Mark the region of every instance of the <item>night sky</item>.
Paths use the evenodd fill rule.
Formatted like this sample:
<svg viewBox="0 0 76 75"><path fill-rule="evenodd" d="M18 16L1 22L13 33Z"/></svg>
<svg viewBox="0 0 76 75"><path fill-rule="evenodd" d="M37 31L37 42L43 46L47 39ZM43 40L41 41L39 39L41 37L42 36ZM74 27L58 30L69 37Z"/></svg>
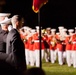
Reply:
<svg viewBox="0 0 76 75"><path fill-rule="evenodd" d="M45 28L46 27L57 28L59 26L63 26L67 28L72 28L76 27L76 7L75 9L76 5L75 2L71 1L63 0L49 0L47 4L43 6L40 10L40 19L41 23L40 21L42 27ZM25 18L25 22L26 24L24 25L27 25L33 28L37 25L38 25L38 14L33 12L35 11L32 10L32 0L6 0L6 4L3 8L3 12L10 12L13 16L15 14L19 14L23 16Z"/></svg>

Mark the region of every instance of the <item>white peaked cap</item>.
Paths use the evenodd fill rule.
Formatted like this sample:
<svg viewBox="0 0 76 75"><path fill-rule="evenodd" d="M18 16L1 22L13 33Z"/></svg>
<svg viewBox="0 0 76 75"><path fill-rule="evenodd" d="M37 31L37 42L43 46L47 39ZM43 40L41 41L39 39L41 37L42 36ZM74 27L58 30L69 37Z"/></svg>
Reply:
<svg viewBox="0 0 76 75"><path fill-rule="evenodd" d="M51 28L49 27L47 28L45 29L47 30L51 30Z"/></svg>
<svg viewBox="0 0 76 75"><path fill-rule="evenodd" d="M33 29L29 27L27 29L28 31Z"/></svg>
<svg viewBox="0 0 76 75"><path fill-rule="evenodd" d="M57 30L55 29L51 29L52 32L55 32Z"/></svg>
<svg viewBox="0 0 76 75"><path fill-rule="evenodd" d="M59 26L58 29L64 29L64 27L63 26Z"/></svg>
<svg viewBox="0 0 76 75"><path fill-rule="evenodd" d="M29 27L28 26L24 26L23 29L28 29Z"/></svg>
<svg viewBox="0 0 76 75"><path fill-rule="evenodd" d="M10 24L11 23L11 19L10 19L7 17L6 16L4 20L0 22L0 24Z"/></svg>
<svg viewBox="0 0 76 75"><path fill-rule="evenodd" d="M34 32L37 30L33 29L31 31L32 33L36 33Z"/></svg>
<svg viewBox="0 0 76 75"><path fill-rule="evenodd" d="M0 16L4 17L8 17L12 14L8 13L0 13Z"/></svg>
<svg viewBox="0 0 76 75"><path fill-rule="evenodd" d="M39 26L36 26L36 29L39 29ZM42 27L41 26L41 28L42 28Z"/></svg>
<svg viewBox="0 0 76 75"><path fill-rule="evenodd" d="M65 32L68 30L65 28L63 29L61 30Z"/></svg>
<svg viewBox="0 0 76 75"><path fill-rule="evenodd" d="M70 29L67 31L72 33L74 30L75 29Z"/></svg>
<svg viewBox="0 0 76 75"><path fill-rule="evenodd" d="M55 33L58 35L61 33L57 32Z"/></svg>
<svg viewBox="0 0 76 75"><path fill-rule="evenodd" d="M36 29L39 29L39 26L36 26Z"/></svg>

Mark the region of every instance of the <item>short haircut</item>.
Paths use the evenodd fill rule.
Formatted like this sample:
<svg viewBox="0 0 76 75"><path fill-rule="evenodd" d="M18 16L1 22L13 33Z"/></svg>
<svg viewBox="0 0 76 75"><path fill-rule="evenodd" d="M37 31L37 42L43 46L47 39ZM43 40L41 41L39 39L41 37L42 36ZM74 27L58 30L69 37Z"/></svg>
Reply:
<svg viewBox="0 0 76 75"><path fill-rule="evenodd" d="M17 23L15 22L20 21L22 20L22 17L19 15L14 15L11 19L12 24L13 23Z"/></svg>

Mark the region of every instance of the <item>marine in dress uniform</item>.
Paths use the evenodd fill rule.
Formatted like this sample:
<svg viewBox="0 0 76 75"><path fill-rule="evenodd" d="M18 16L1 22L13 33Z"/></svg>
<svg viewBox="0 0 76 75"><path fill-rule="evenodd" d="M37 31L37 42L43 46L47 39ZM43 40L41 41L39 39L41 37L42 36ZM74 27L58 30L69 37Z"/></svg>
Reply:
<svg viewBox="0 0 76 75"><path fill-rule="evenodd" d="M65 27L61 26L57 28L59 28L58 40L56 37L57 41L57 43L56 47L58 54L58 61L59 65L63 65L63 50L62 39L61 34L62 36L62 29L65 29L63 28Z"/></svg>
<svg viewBox="0 0 76 75"><path fill-rule="evenodd" d="M10 16L12 14L8 13L0 13L0 22L4 20L5 18ZM0 24L0 30L2 33L2 29Z"/></svg>
<svg viewBox="0 0 76 75"><path fill-rule="evenodd" d="M4 60L4 62L7 56L5 53L6 53L6 40L8 32L8 26L10 23L11 22L10 19L6 18L4 20L0 22L1 27L0 36L0 59Z"/></svg>
<svg viewBox="0 0 76 75"><path fill-rule="evenodd" d="M46 62L49 62L49 54L48 50L49 46L48 41L48 37L46 33L44 32L46 32L45 29L42 29L42 36L44 40L44 50L45 50L44 54L44 58Z"/></svg>
<svg viewBox="0 0 76 75"><path fill-rule="evenodd" d="M62 35L63 41L62 39L63 51L63 63L65 63L66 55L66 50L65 49L66 45L65 41L67 34L67 29L65 27L63 30L62 28L62 33L63 37Z"/></svg>
<svg viewBox="0 0 76 75"><path fill-rule="evenodd" d="M51 29L51 35L50 39L51 37L50 44L50 57L51 63L55 63L56 59L56 34L55 36L56 29Z"/></svg>
<svg viewBox="0 0 76 75"><path fill-rule="evenodd" d="M74 30L73 29L69 29L68 31L69 33L70 34L66 35L65 44L66 42L66 49L65 47L66 53L66 61L69 68L72 64L72 58L73 60L72 55L72 42L71 38Z"/></svg>
<svg viewBox="0 0 76 75"><path fill-rule="evenodd" d="M76 34L75 32L72 36L72 49L73 61L73 67L76 68Z"/></svg>
<svg viewBox="0 0 76 75"><path fill-rule="evenodd" d="M30 63L30 54L29 45L30 47L29 39L31 32L31 28L28 27L26 32L24 44L25 44L25 50L26 62L28 66Z"/></svg>
<svg viewBox="0 0 76 75"><path fill-rule="evenodd" d="M51 29L52 28L48 27L47 26L45 34L46 36L46 42L44 43L46 51L45 49L45 61L47 62L51 61L50 58L50 46L49 41L51 38L50 39L51 35Z"/></svg>
<svg viewBox="0 0 76 75"><path fill-rule="evenodd" d="M33 47L34 47L33 35L36 33L35 30L36 29L32 29L30 34L29 35L28 41L29 45L29 58L30 66L34 66L35 62L35 51Z"/></svg>
<svg viewBox="0 0 76 75"><path fill-rule="evenodd" d="M39 59L40 55L40 51L39 53L40 49L40 45L39 38L41 38L41 57L43 60L44 52L44 45L43 38L41 37L39 37L39 26L36 26L36 31L37 31L35 35L33 36L34 44L35 55L36 67L39 67L40 63L40 57Z"/></svg>

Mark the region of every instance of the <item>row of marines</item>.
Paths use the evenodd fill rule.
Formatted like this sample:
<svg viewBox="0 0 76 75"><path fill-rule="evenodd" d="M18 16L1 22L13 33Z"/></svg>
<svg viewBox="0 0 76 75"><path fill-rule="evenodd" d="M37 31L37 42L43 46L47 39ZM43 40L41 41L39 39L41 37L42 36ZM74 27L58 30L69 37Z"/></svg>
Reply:
<svg viewBox="0 0 76 75"><path fill-rule="evenodd" d="M20 31L21 37L24 43L25 47L25 48L26 64L28 65L30 64L32 66L36 65L38 68L40 64L39 56L40 58L40 43L39 39L41 39L41 55L42 61L44 58L46 62L49 62L50 59L51 63L55 63L58 58L58 61L59 65L62 65L66 62L68 66L69 68L72 64L75 69L76 67L76 26L74 31L74 29L67 29L63 26L59 26L58 28L58 32L56 32L56 29L48 27L46 29L42 29L41 27L41 36L40 38L39 31L39 26L35 26L37 27L34 29L31 28L27 26L25 26L21 28ZM65 60L66 58L66 61Z"/></svg>

